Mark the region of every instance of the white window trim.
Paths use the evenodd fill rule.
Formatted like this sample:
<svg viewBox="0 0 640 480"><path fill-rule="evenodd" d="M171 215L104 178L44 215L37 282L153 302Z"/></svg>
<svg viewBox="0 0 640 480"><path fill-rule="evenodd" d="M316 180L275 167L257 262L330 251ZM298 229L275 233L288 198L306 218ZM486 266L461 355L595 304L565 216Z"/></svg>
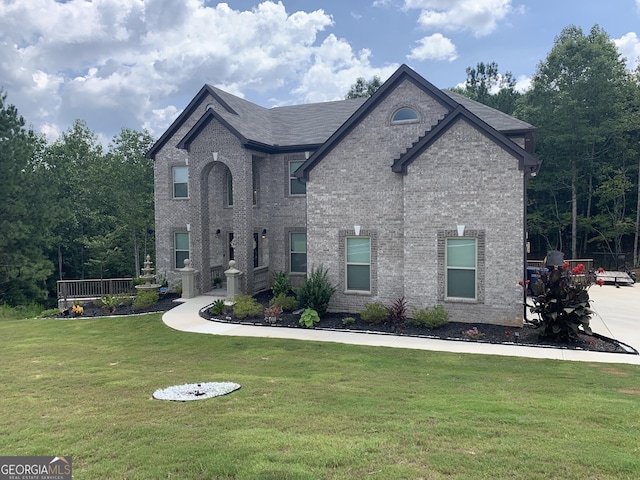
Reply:
<svg viewBox="0 0 640 480"><path fill-rule="evenodd" d="M445 292L445 300L458 301L463 301L476 302L478 299L478 239L474 237L446 237L445 240L445 286L444 284ZM452 239L460 239L462 238L474 241L475 249L475 258L474 267L448 267L448 241ZM454 297L448 295L448 278L450 269L455 270L474 270L474 297Z"/></svg>
<svg viewBox="0 0 640 480"><path fill-rule="evenodd" d="M171 194L173 199L184 200L189 199L190 191L188 179L189 177L189 170L188 166L182 165L172 165L171 168L171 190L172 188ZM185 168L187 171L187 182L176 182L175 175L175 168ZM187 195L183 197L181 196L179 197L175 195L176 191L176 184L185 184L187 188Z"/></svg>
<svg viewBox="0 0 640 480"><path fill-rule="evenodd" d="M307 272L292 271L292 254L299 254L304 253L307 257L307 233L302 231L290 231L289 234L289 274L294 275L305 275ZM305 236L305 251L303 252L297 251L293 251L292 248L293 244L292 237L295 233L299 235L304 234Z"/></svg>
<svg viewBox="0 0 640 480"><path fill-rule="evenodd" d="M344 273L344 282L345 293L354 294L352 293L371 294L372 290L372 272L373 268L372 263L372 239L370 236L362 235L357 236L353 235L347 235L345 238L345 249L344 258L345 262ZM365 265L369 267L369 290L356 290L348 288L348 265ZM348 262L348 239L352 238L361 239L365 238L369 240L369 262L367 263Z"/></svg>
<svg viewBox="0 0 640 480"><path fill-rule="evenodd" d="M174 268L177 269L184 268L184 265L181 266L177 264L177 256L178 252L187 252L188 256L186 258L190 259L191 255L190 256L191 246L191 236L189 232L183 231L175 231L173 237L173 254ZM177 249L177 235L181 234L187 235L188 246L188 250Z"/></svg>

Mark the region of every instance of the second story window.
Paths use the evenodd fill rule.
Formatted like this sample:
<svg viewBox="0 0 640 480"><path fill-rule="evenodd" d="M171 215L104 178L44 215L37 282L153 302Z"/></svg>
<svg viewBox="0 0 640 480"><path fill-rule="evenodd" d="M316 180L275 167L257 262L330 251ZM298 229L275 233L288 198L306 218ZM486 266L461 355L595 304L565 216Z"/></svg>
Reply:
<svg viewBox="0 0 640 480"><path fill-rule="evenodd" d="M306 195L306 183L298 178L294 176L295 171L305 162L303 161L289 161L289 195Z"/></svg>
<svg viewBox="0 0 640 480"><path fill-rule="evenodd" d="M392 118L392 123L408 123L417 122L419 118L415 110L408 108L401 108L395 112Z"/></svg>
<svg viewBox="0 0 640 480"><path fill-rule="evenodd" d="M188 198L188 167L184 166L181 166L172 168L173 184L173 198Z"/></svg>
<svg viewBox="0 0 640 480"><path fill-rule="evenodd" d="M226 202L227 206L233 206L233 177L230 171L227 171L226 176Z"/></svg>

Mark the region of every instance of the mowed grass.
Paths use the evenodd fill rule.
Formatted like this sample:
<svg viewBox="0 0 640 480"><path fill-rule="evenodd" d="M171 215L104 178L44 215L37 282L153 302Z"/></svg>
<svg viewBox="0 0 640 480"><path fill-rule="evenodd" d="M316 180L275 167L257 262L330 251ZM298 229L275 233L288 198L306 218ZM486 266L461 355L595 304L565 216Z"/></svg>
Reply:
<svg viewBox="0 0 640 480"><path fill-rule="evenodd" d="M159 314L132 317L71 320L36 319L0 321L0 455L73 455L74 479L348 479L634 479L640 477L640 368L630 365L615 365L431 352L285 340L228 337L177 332L163 325ZM234 381L243 387L226 397L184 403L150 400L154 390L168 386L209 381Z"/></svg>

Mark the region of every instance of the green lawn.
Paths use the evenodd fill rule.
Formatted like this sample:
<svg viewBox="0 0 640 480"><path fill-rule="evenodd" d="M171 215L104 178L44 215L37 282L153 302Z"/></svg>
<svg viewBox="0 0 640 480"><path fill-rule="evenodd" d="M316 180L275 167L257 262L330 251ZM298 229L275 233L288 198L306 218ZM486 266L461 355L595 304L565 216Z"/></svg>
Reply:
<svg viewBox="0 0 640 480"><path fill-rule="evenodd" d="M178 332L166 328L158 314L125 318L68 320L37 319L0 321L0 385L0 455L73 455L74 479L485 479L631 479L640 478L640 368L632 366L456 354L297 341L226 337ZM233 381L242 385L241 390L224 397L185 403L150 400L153 390L171 385L209 381Z"/></svg>

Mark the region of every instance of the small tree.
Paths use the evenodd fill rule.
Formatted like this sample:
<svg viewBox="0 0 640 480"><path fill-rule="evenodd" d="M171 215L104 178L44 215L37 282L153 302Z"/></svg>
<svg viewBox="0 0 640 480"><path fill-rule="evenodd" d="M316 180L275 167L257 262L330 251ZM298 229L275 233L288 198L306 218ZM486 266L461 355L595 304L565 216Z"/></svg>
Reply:
<svg viewBox="0 0 640 480"><path fill-rule="evenodd" d="M570 271L569 264L565 263L561 270L557 269L542 275L540 280L532 286L534 294L532 312L539 314L539 319L536 323L542 328L542 337L560 341L578 340L578 333L592 334L589 324L592 313L589 301L588 289L595 277L592 272L585 272L584 265L580 264ZM601 280L597 282L602 285Z"/></svg>
<svg viewBox="0 0 640 480"><path fill-rule="evenodd" d="M301 306L305 308L316 310L319 316L325 315L329 302L336 289L330 282L327 277L328 272L322 265L317 268L312 267L310 274L297 291L297 296Z"/></svg>

